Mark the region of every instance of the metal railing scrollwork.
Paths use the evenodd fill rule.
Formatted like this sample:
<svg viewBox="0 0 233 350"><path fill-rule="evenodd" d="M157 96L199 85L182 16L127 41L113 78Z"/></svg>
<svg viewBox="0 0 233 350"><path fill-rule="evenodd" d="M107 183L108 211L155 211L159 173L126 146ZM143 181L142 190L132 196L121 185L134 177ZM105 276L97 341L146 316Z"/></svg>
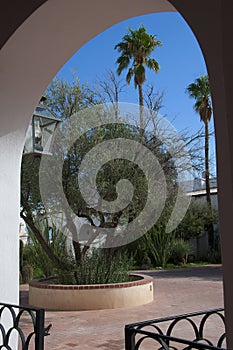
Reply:
<svg viewBox="0 0 233 350"><path fill-rule="evenodd" d="M11 350L16 349L29 350L27 349L44 350L44 337L49 335L49 330L51 327L51 325L45 328L44 325L44 318L45 313L43 309L26 307L15 305L0 303L0 349L6 349Z"/></svg>
<svg viewBox="0 0 233 350"><path fill-rule="evenodd" d="M226 339L225 326L224 309L221 308L217 309L174 316L130 324L125 326L125 350L142 350L146 349L161 350L189 350L194 349L211 350L226 350L225 345Z"/></svg>

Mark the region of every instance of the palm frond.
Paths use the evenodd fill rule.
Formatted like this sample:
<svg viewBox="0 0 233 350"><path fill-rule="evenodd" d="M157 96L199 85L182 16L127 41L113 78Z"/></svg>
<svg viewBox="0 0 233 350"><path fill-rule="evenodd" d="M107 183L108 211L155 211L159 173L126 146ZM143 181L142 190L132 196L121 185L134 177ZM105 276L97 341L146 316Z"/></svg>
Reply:
<svg viewBox="0 0 233 350"><path fill-rule="evenodd" d="M118 66L117 69L117 74L120 75L124 69L128 69L131 64L131 67L128 72L126 76L126 80L129 85L132 78L132 75L134 75L134 82L136 87L139 84L143 84L146 79L145 70L146 66L156 72L158 72L160 68L158 62L154 59L149 57L154 50L156 46L160 46L163 44L157 40L156 36L148 34L146 28L142 25L136 30L131 29L133 28L128 27L128 33L124 35L122 41L117 44L114 48L121 54L118 58L116 62Z"/></svg>
<svg viewBox="0 0 233 350"><path fill-rule="evenodd" d="M160 68L160 65L159 64L155 59L151 58L146 58L146 61L145 62L148 68L149 68L156 72L156 73L159 72Z"/></svg>
<svg viewBox="0 0 233 350"><path fill-rule="evenodd" d="M134 72L132 68L131 67L128 71L127 75L126 76L126 80L127 84L130 84L130 82L134 73Z"/></svg>
<svg viewBox="0 0 233 350"><path fill-rule="evenodd" d="M208 76L201 75L201 76L196 79L193 83L189 84L187 88L186 89L186 93L190 96L188 97L193 98L196 100L194 106L193 105L195 112L196 112L200 114L200 119L205 122L205 121L209 122L211 118L212 110L211 100L211 96Z"/></svg>
<svg viewBox="0 0 233 350"><path fill-rule="evenodd" d="M130 57L127 55L123 55L119 56L116 62L118 64L117 73L119 76L125 68L126 69L127 69L130 63Z"/></svg>

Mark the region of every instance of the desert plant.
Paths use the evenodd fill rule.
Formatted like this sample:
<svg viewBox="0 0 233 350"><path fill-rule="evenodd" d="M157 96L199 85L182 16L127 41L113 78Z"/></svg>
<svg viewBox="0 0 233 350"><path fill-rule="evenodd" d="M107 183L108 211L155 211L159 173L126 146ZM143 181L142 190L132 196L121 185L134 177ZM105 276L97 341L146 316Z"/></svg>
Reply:
<svg viewBox="0 0 233 350"><path fill-rule="evenodd" d="M128 272L132 269L133 263L126 252L121 251L112 252L112 251L92 249L89 253L84 256L82 263L78 265L73 255L67 253L66 240L67 238L52 224L52 235L51 232L51 227L45 219L43 222L37 220L37 226L43 234L43 236L53 253L62 263L59 269L57 268L45 253L41 246L37 241L33 234L29 228L29 241L24 249L24 253L27 258L27 261L33 266L35 270L43 272L40 277L54 276L58 284L90 284L113 283L118 283L128 281Z"/></svg>
<svg viewBox="0 0 233 350"><path fill-rule="evenodd" d="M27 264L28 265L24 265L22 269L22 283L24 283L28 284L33 277L33 267L31 265Z"/></svg>
<svg viewBox="0 0 233 350"><path fill-rule="evenodd" d="M107 254L105 250L92 249L89 253L85 255L81 265L75 267L73 273L65 272L60 270L56 271L57 279L58 282L64 284L77 284L81 285L94 284L119 283L125 282L129 280L129 272L132 268L133 264L133 260L129 258L127 252L116 252L112 254Z"/></svg>
<svg viewBox="0 0 233 350"><path fill-rule="evenodd" d="M56 228L54 224L49 225L48 220L39 220L37 217L36 221L36 226L42 233L44 239L48 245L51 249L53 253L61 262L61 267L69 265L70 261L70 258L67 252L66 243L66 238L62 232ZM27 262L36 269L41 271L42 275L41 277L46 276L50 276L54 274L56 267L54 263L50 260L45 252L41 246L38 242L30 228L28 228L29 238L28 242L24 248L24 256Z"/></svg>
<svg viewBox="0 0 233 350"><path fill-rule="evenodd" d="M187 263L187 261L188 253L189 253L191 249L191 245L186 241L182 239L175 239L172 243L171 250L171 254L170 261L175 264L178 264Z"/></svg>
<svg viewBox="0 0 233 350"><path fill-rule="evenodd" d="M174 234L165 232L164 228L156 225L152 227L152 229L145 235L145 239L148 247L152 256L153 262L154 263L156 267L160 267L164 268L166 265L172 253Z"/></svg>

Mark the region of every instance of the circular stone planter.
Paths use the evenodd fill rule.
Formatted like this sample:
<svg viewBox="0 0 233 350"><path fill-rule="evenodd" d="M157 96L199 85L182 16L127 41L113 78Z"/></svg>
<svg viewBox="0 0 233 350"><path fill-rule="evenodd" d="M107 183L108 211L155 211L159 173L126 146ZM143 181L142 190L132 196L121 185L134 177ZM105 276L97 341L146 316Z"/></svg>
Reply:
<svg viewBox="0 0 233 350"><path fill-rule="evenodd" d="M50 310L88 310L109 309L129 307L132 307L145 304L151 302L153 299L153 279L147 276L132 274L130 276L133 281L122 283L110 284L76 285L61 285L51 284L55 280L52 278L45 278L31 281L29 285L29 304L32 306L38 307Z"/></svg>

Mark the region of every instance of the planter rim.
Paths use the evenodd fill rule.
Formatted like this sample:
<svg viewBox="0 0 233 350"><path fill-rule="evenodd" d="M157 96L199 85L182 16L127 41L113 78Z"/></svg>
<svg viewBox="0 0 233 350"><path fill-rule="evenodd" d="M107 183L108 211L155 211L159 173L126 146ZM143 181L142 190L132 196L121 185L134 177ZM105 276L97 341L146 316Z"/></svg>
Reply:
<svg viewBox="0 0 233 350"><path fill-rule="evenodd" d="M75 290L94 289L98 289L119 288L125 288L146 284L153 282L153 278L142 274L132 273L131 272L130 276L134 277L134 276L138 278L137 280L119 283L100 284L78 285L69 285L55 284L51 284L48 282L54 279L54 277L47 277L33 280L29 282L29 286L34 287L32 288L47 289Z"/></svg>

